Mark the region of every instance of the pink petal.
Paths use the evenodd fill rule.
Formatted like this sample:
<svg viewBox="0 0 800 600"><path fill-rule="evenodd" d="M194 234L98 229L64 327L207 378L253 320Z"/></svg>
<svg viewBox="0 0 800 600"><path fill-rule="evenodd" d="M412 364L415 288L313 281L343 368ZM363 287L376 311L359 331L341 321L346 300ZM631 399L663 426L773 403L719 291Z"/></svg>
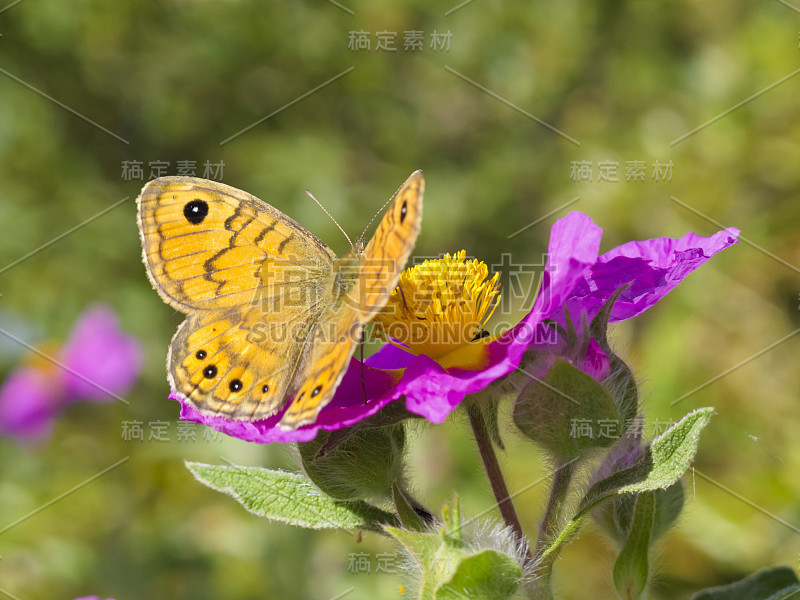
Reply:
<svg viewBox="0 0 800 600"><path fill-rule="evenodd" d="M57 376L32 368L21 368L12 372L5 380L0 388L0 435L14 436L19 442L35 442L47 437L51 432L55 419L61 408L63 399L63 389Z"/></svg>
<svg viewBox="0 0 800 600"><path fill-rule="evenodd" d="M142 350L137 340L118 329L116 313L107 306L94 306L85 311L76 324L70 337L61 352L61 360L69 369L65 374L68 395L71 400L111 401L116 395L122 395L132 386L138 376L142 360Z"/></svg>

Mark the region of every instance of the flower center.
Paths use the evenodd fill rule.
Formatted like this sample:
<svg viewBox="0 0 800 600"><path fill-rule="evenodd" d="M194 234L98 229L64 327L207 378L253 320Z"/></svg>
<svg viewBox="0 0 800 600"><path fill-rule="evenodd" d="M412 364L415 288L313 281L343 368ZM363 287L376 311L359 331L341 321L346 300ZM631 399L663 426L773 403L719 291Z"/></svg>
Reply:
<svg viewBox="0 0 800 600"><path fill-rule="evenodd" d="M388 304L375 319L376 330L383 337L394 340L415 354L423 354L435 359L486 335L483 327L492 314L500 298L498 273L490 278L486 264L476 259L467 260L466 250L451 255L446 253L442 258L428 260L403 272L397 286L390 296Z"/></svg>
<svg viewBox="0 0 800 600"><path fill-rule="evenodd" d="M27 352L23 357L21 362L22 366L33 368L49 376L61 372L61 367L49 357L58 357L61 349L61 344L53 340L47 340L37 344L37 351L32 350Z"/></svg>

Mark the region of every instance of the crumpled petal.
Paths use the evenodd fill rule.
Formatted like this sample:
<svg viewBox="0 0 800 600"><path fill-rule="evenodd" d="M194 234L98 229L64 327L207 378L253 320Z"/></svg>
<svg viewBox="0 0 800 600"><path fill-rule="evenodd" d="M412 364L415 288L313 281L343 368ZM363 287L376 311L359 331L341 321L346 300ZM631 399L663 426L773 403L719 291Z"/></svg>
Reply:
<svg viewBox="0 0 800 600"><path fill-rule="evenodd" d="M585 311L589 321L616 290L624 285L630 284L614 305L609 322L614 323L640 315L664 297L693 271L710 259L713 255L737 242L739 230L735 228L728 228L709 237L703 237L691 232L678 239L666 238L628 242L602 255L585 275L573 292L567 304L573 318Z"/></svg>
<svg viewBox="0 0 800 600"><path fill-rule="evenodd" d="M109 401L127 392L138 377L142 360L142 350L137 340L119 329L114 311L109 307L98 305L88 309L81 317L74 327L70 337L60 353L60 359L68 368L64 373L68 400L76 400Z"/></svg>

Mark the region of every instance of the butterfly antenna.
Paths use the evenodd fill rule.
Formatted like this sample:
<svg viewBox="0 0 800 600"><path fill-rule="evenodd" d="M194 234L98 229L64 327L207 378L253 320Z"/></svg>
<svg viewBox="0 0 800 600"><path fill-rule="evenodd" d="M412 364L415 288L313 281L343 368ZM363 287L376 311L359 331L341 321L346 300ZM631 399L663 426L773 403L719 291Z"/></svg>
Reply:
<svg viewBox="0 0 800 600"><path fill-rule="evenodd" d="M343 234L346 238L350 244L351 248L354 246L350 238L346 232L339 224L336 220L331 214L313 195L309 190L305 190L306 195L310 197L325 213L334 223L337 227Z"/></svg>
<svg viewBox="0 0 800 600"><path fill-rule="evenodd" d="M383 210L393 201L395 196L393 195L373 216L359 237L360 240L364 240L366 232L367 232L374 221L378 215L382 214Z"/></svg>

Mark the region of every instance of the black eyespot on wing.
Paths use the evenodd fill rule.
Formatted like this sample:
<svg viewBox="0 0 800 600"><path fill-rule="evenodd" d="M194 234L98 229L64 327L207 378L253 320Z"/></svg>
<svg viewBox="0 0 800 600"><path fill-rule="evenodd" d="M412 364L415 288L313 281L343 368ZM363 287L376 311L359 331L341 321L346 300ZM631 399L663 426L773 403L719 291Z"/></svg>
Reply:
<svg viewBox="0 0 800 600"><path fill-rule="evenodd" d="M319 385L312 391L311 396L312 398L318 395L321 391L323 386L321 385Z"/></svg>
<svg viewBox="0 0 800 600"><path fill-rule="evenodd" d="M234 393L239 391L243 388L243 384L241 380L237 379L232 379L229 383L229 387L230 391Z"/></svg>
<svg viewBox="0 0 800 600"><path fill-rule="evenodd" d="M202 360L206 358L207 354L206 350L201 349L196 352L195 356L198 360Z"/></svg>
<svg viewBox="0 0 800 600"><path fill-rule="evenodd" d="M209 210L208 204L204 201L199 199L195 199L187 203L184 207L183 213L188 222L194 225L202 223L208 214Z"/></svg>
<svg viewBox="0 0 800 600"><path fill-rule="evenodd" d="M214 365L208 365L203 371L203 373L204 377L209 378L209 379L214 378L217 374L218 371L216 366Z"/></svg>
<svg viewBox="0 0 800 600"><path fill-rule="evenodd" d="M269 392L270 387L268 384L264 384L262 387L262 393L264 393L265 394Z"/></svg>
<svg viewBox="0 0 800 600"><path fill-rule="evenodd" d="M402 224L404 221L406 217L407 213L407 201L404 201L402 207L401 206L400 223Z"/></svg>

